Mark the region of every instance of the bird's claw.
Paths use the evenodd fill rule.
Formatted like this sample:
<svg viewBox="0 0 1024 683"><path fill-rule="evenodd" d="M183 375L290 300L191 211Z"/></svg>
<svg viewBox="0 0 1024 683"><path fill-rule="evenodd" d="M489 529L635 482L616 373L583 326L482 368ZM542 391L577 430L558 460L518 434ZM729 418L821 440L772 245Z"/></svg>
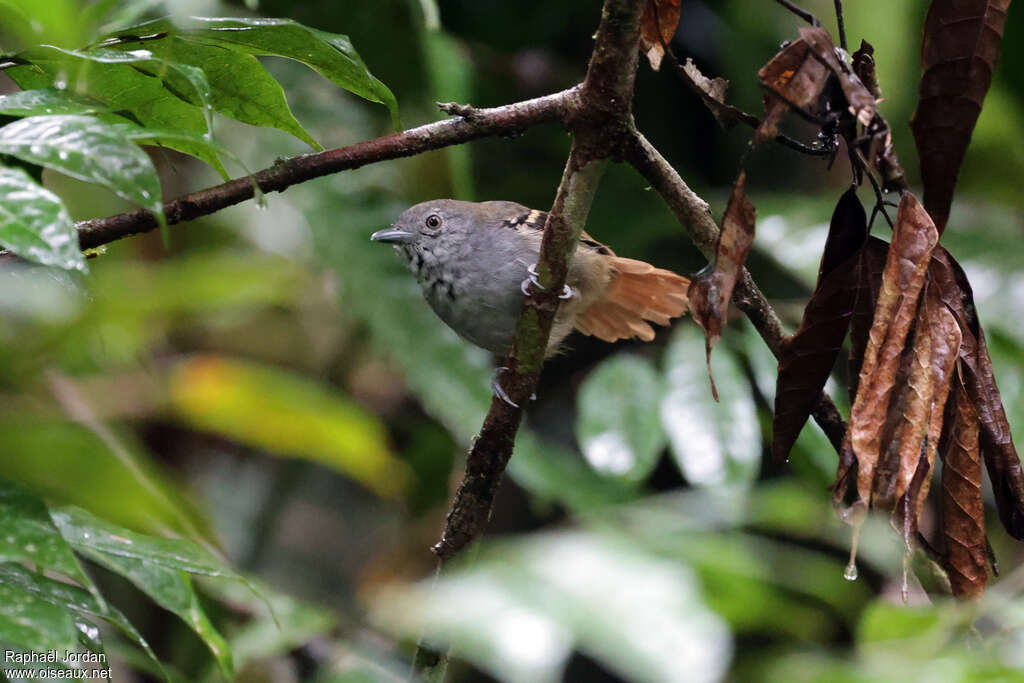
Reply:
<svg viewBox="0 0 1024 683"><path fill-rule="evenodd" d="M491 388L494 394L501 400L508 405L514 408L520 408L519 404L512 401L501 386L499 380L502 373L509 368L502 366L497 369L491 381Z"/></svg>
<svg viewBox="0 0 1024 683"><path fill-rule="evenodd" d="M541 291L546 291L546 288L539 283L539 277L536 268L536 263L529 265L526 269L529 276L521 282L521 292L526 296L530 296L529 288L531 284ZM564 284L561 292L557 298L564 300L571 299L575 293L573 289L569 285Z"/></svg>
<svg viewBox="0 0 1024 683"><path fill-rule="evenodd" d="M519 404L513 402L501 386L499 380L502 373L509 369L503 366L497 368L491 382L491 388L494 394L501 400L508 405L514 408L520 408ZM529 400L533 401L537 399L535 393L531 395Z"/></svg>

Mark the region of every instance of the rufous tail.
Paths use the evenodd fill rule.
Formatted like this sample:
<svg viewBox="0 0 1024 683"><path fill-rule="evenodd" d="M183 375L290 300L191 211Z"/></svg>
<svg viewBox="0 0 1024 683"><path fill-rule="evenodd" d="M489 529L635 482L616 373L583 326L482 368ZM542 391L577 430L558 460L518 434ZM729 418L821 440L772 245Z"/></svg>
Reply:
<svg viewBox="0 0 1024 683"><path fill-rule="evenodd" d="M683 315L688 307L687 292L690 280L667 270L660 269L642 261L620 257L611 257L613 272L612 281L604 298L590 306L577 317L575 325L577 330L608 342L637 337L644 341L652 341L656 333L649 322L667 326L671 319Z"/></svg>

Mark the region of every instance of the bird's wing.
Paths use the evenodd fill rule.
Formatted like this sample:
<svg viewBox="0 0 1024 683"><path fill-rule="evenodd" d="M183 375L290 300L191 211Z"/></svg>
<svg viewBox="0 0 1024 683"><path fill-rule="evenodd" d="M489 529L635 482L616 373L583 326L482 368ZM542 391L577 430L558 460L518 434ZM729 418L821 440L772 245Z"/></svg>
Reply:
<svg viewBox="0 0 1024 683"><path fill-rule="evenodd" d="M501 202L505 204L521 209L504 221L503 226L511 228L523 228L530 230L542 231L547 220L548 212L530 209L511 202ZM604 255L615 256L610 248L594 239L585 230L580 236L580 248L585 248Z"/></svg>

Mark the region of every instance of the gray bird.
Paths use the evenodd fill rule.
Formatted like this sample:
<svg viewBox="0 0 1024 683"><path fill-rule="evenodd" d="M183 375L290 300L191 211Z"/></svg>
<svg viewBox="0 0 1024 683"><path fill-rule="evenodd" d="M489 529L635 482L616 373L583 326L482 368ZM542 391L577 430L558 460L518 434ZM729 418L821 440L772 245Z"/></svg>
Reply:
<svg viewBox="0 0 1024 683"><path fill-rule="evenodd" d="M424 296L438 316L463 338L500 356L509 352L529 284L537 285L534 267L538 259L546 213L507 201L470 202L441 199L418 204L406 210L390 228L373 233L371 240L392 243L422 287ZM610 249L584 233L573 258L547 348L547 356L557 353L563 339L574 329L609 342L636 337L648 342L656 336L649 322L665 325L686 312L688 279L644 262L616 256Z"/></svg>

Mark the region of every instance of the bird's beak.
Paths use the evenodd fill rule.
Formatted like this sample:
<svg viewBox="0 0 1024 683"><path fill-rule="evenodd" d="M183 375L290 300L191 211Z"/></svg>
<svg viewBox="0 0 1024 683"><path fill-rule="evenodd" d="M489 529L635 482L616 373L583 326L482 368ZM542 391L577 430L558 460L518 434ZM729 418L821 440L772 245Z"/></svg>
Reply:
<svg viewBox="0 0 1024 683"><path fill-rule="evenodd" d="M371 235L371 240L389 243L402 243L409 242L412 238L414 233L395 227L379 230Z"/></svg>

